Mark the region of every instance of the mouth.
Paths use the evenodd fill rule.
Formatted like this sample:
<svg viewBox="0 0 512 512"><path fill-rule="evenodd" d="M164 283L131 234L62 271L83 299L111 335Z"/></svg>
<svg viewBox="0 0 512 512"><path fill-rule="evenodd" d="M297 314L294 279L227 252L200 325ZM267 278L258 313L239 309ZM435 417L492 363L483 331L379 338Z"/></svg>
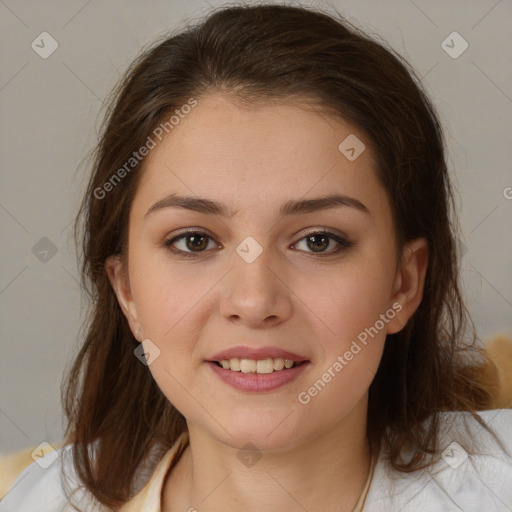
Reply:
<svg viewBox="0 0 512 512"><path fill-rule="evenodd" d="M253 392L258 393L273 392L287 385L291 385L295 381L305 372L310 364L309 360L296 360L280 358L250 359L234 357L228 360L227 359L204 361L212 373L224 383L241 392Z"/></svg>
<svg viewBox="0 0 512 512"><path fill-rule="evenodd" d="M299 360L287 359L279 357L275 358L256 359L240 358L235 357L230 359L226 359L209 361L208 362L215 364L217 367L234 372L239 372L247 374L270 374L276 372L283 372L307 363L307 360Z"/></svg>
<svg viewBox="0 0 512 512"><path fill-rule="evenodd" d="M233 388L243 392L269 392L274 391L286 385L290 385L304 373L312 362L306 357L283 349L278 346L257 347L246 345L238 345L226 349L210 356L205 362L216 377Z"/></svg>

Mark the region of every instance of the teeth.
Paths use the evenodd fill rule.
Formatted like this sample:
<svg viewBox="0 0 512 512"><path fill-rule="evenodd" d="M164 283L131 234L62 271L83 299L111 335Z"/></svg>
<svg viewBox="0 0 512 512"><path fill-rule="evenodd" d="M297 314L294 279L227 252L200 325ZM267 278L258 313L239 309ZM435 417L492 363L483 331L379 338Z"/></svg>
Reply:
<svg viewBox="0 0 512 512"><path fill-rule="evenodd" d="M281 370L284 368L285 364L285 360L282 358L277 358L273 360L273 369L277 371L277 370Z"/></svg>
<svg viewBox="0 0 512 512"><path fill-rule="evenodd" d="M279 371L292 368L296 363L292 360L280 358L276 358L274 359L270 358L259 360L233 358L229 360L221 360L219 362L224 369L229 369L233 371L240 371L243 373L247 373L268 374L274 371Z"/></svg>
<svg viewBox="0 0 512 512"><path fill-rule="evenodd" d="M273 360L271 359L266 359L264 360L258 360L256 366L256 372L259 374L266 374L274 372L273 367Z"/></svg>
<svg viewBox="0 0 512 512"><path fill-rule="evenodd" d="M230 369L234 371L239 371L241 370L240 365L240 359L236 358L233 358L228 361L224 361L224 363L226 362L228 363L228 367L225 369ZM224 364L223 367L225 367Z"/></svg>
<svg viewBox="0 0 512 512"><path fill-rule="evenodd" d="M255 373L257 370L257 364L255 360L244 359L240 359L240 369L242 373Z"/></svg>

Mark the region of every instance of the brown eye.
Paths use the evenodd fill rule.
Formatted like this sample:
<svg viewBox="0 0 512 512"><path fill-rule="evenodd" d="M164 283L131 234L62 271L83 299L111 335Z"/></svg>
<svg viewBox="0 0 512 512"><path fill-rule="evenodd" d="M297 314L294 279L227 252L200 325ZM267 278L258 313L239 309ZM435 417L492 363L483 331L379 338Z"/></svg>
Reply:
<svg viewBox="0 0 512 512"><path fill-rule="evenodd" d="M208 237L197 234L193 234L185 236L186 244L187 248L193 251L199 251L203 250L207 247L208 243L207 239Z"/></svg>
<svg viewBox="0 0 512 512"><path fill-rule="evenodd" d="M175 255L189 257L198 257L207 252L208 243L212 241L214 248L219 246L214 243L213 238L204 231L188 231L164 242L163 246ZM322 256L327 256L336 254L354 245L354 243L334 233L326 231L317 231L309 234L301 239L295 246L305 241L307 250L299 249L300 251L308 252ZM176 245L180 243L181 247ZM327 250L330 246L331 250Z"/></svg>
<svg viewBox="0 0 512 512"><path fill-rule="evenodd" d="M354 244L347 239L339 236L337 234L326 231L317 231L309 234L298 242L305 241L306 247L311 250L305 252L316 253L320 255L330 255L338 253L354 245ZM325 251L332 243L333 240L338 246L329 251ZM299 244L295 244L296 247Z"/></svg>
<svg viewBox="0 0 512 512"><path fill-rule="evenodd" d="M184 233L164 242L164 247L168 248L172 252L181 254L185 256L198 256L205 251L208 246L208 242L213 240L207 233L199 231L189 231L191 232ZM174 247L176 243L181 243L181 247L176 248Z"/></svg>
<svg viewBox="0 0 512 512"><path fill-rule="evenodd" d="M321 252L326 249L329 245L330 241L329 237L323 234L316 234L306 237L306 238L309 249L310 248L316 252L317 248Z"/></svg>

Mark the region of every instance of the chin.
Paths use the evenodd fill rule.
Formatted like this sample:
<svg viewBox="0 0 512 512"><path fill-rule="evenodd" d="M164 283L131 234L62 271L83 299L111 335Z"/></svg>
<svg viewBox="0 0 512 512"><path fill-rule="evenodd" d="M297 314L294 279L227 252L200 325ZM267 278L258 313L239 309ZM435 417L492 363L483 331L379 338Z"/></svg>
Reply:
<svg viewBox="0 0 512 512"><path fill-rule="evenodd" d="M225 427L223 429L219 424L209 425L214 429L211 433L222 442L235 449L243 449L252 444L260 451L278 452L287 450L307 441L307 433L304 422L297 421L297 415L289 411L284 414L280 412L275 412L266 416L254 410L236 418L232 416L224 420L218 418L219 423Z"/></svg>

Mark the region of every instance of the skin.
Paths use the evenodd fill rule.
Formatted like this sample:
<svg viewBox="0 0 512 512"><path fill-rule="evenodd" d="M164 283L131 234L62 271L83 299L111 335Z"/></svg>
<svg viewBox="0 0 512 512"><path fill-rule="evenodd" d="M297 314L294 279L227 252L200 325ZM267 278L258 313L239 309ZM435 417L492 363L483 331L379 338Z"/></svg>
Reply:
<svg viewBox="0 0 512 512"><path fill-rule="evenodd" d="M394 231L389 200L374 171L376 165L369 143L357 159L350 162L337 147L351 133L364 142L367 137L347 122L303 108L297 103L243 107L225 93L212 93L199 99L198 104L149 155L130 211L128 269L116 255L107 260L106 269L122 309L137 340L150 339L162 352L148 368L162 391L186 419L191 443L166 479L163 491L163 510L265 510L296 511L299 505L310 511L351 511L357 502L369 470L370 454L366 433L368 389L377 370L387 334L400 331L421 302L428 257L427 242L421 238L406 244L403 265L398 270ZM222 349L241 344L257 347L275 346L304 355L311 363L298 379L272 392L252 393L236 390L221 381L204 362ZM296 398L325 373L359 335L397 302L402 308L322 390L305 405ZM337 192L357 199L369 209L369 215L349 206L278 218L278 209L287 200L319 197ZM204 197L224 203L236 212L231 218L174 208L163 208L144 218L149 207L171 193ZM188 227L200 229L210 236L197 259L176 255L162 245ZM348 237L355 245L329 256L338 245L334 239L319 249L307 244L307 235L323 228ZM250 235L262 247L262 254L249 264L235 250ZM250 441L263 455L255 465L247 468L236 455ZM184 238L174 243L175 248L193 253L194 246Z"/></svg>

